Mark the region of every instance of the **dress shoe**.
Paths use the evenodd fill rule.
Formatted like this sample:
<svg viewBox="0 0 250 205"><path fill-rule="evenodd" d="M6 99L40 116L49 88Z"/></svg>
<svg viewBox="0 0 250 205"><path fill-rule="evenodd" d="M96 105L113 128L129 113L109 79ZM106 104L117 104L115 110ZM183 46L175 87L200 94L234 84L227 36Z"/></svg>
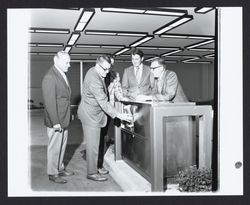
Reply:
<svg viewBox="0 0 250 205"><path fill-rule="evenodd" d="M67 183L67 180L66 180L62 178L58 175L49 175L49 180L50 180L56 183L63 184Z"/></svg>
<svg viewBox="0 0 250 205"><path fill-rule="evenodd" d="M103 166L102 168L98 168L98 173L101 175L105 175L109 173L108 169L107 171Z"/></svg>
<svg viewBox="0 0 250 205"><path fill-rule="evenodd" d="M63 170L58 172L60 173L57 175L62 176L64 176L65 177L74 175L74 172L66 171L67 170Z"/></svg>
<svg viewBox="0 0 250 205"><path fill-rule="evenodd" d="M100 182L105 182L103 181L109 180L105 177L103 177L99 174L90 174L92 175L87 175L87 179L89 179Z"/></svg>

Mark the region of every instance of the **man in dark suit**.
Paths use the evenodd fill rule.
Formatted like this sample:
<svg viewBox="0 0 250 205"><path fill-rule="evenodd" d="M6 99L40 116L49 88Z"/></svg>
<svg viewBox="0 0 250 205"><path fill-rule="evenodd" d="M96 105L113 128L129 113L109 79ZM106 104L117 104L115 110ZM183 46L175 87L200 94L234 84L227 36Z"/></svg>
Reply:
<svg viewBox="0 0 250 205"><path fill-rule="evenodd" d="M113 118L117 117L122 120L129 121L133 120L131 115L119 113L112 105L108 100L108 92L104 80L111 67L111 61L109 57L105 55L97 57L96 65L88 70L84 79L82 91L82 95L81 102L78 108L78 116L82 123L83 130L84 136L86 140L86 148L87 170L87 178L96 181L105 181L108 179L101 174L107 174L106 172L104 173L98 171L97 167L98 157L98 153L100 140L101 128L105 127L107 123L107 115Z"/></svg>
<svg viewBox="0 0 250 205"><path fill-rule="evenodd" d="M47 150L47 173L51 181L62 184L68 181L61 176L70 176L75 173L67 171L64 166L63 161L65 150L67 144L68 132L67 128L68 128L70 121L70 105L71 89L69 83L65 74L70 66L70 56L64 51L59 51L55 57L54 55L54 64L46 74L43 79L42 84L42 89L44 101L45 108L44 109L44 122L47 129L47 133L49 138Z"/></svg>
<svg viewBox="0 0 250 205"><path fill-rule="evenodd" d="M138 49L134 49L131 54L132 62L133 66L131 66L125 69L124 72L122 80L122 87L124 95L129 98L133 100L135 100L138 95L146 95L151 93L151 91L154 82L152 73L150 72L150 68L146 65L143 64L144 55L142 51Z"/></svg>

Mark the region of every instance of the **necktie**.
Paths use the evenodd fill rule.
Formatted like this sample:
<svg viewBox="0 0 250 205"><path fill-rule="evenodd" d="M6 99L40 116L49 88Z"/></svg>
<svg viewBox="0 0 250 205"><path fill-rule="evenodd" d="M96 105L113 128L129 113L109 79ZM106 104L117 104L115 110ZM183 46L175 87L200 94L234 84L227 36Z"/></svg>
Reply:
<svg viewBox="0 0 250 205"><path fill-rule="evenodd" d="M154 89L154 94L158 94L159 93L158 84L158 78L154 78L154 86L153 91Z"/></svg>
<svg viewBox="0 0 250 205"><path fill-rule="evenodd" d="M136 67L136 76L137 82L139 85L140 81L139 68L140 67Z"/></svg>

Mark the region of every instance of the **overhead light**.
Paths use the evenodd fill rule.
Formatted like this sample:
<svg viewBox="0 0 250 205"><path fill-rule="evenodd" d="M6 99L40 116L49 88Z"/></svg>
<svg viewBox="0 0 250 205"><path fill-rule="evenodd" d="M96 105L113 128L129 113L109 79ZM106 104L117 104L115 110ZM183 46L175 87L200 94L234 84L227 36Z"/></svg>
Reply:
<svg viewBox="0 0 250 205"><path fill-rule="evenodd" d="M69 53L72 48L72 46L66 46L64 50L65 52Z"/></svg>
<svg viewBox="0 0 250 205"><path fill-rule="evenodd" d="M135 47L144 43L154 38L154 36L147 36L145 37L144 37L135 42L130 45L130 47Z"/></svg>
<svg viewBox="0 0 250 205"><path fill-rule="evenodd" d="M138 46L137 48L141 49L150 50L178 50L181 48L177 47L159 47L145 46Z"/></svg>
<svg viewBox="0 0 250 205"><path fill-rule="evenodd" d="M157 56L156 57L152 57L145 60L146 61L152 61L160 57Z"/></svg>
<svg viewBox="0 0 250 205"><path fill-rule="evenodd" d="M208 36L196 35L180 34L163 34L158 37L165 38L171 38L186 39L206 39L204 40L212 39L215 37L213 36Z"/></svg>
<svg viewBox="0 0 250 205"><path fill-rule="evenodd" d="M205 14L206 13L214 9L214 7L198 7L194 9L195 13Z"/></svg>
<svg viewBox="0 0 250 205"><path fill-rule="evenodd" d="M32 55L38 55L38 53L36 52L28 52Z"/></svg>
<svg viewBox="0 0 250 205"><path fill-rule="evenodd" d="M52 28L54 29L50 28L39 28L31 27L30 29L29 27L29 32L32 33L43 33L58 34L69 34L70 32L70 30L68 29L56 29Z"/></svg>
<svg viewBox="0 0 250 205"><path fill-rule="evenodd" d="M160 56L168 56L172 54L182 52L184 50L182 49L178 49L180 50L176 50L166 53L165 53Z"/></svg>
<svg viewBox="0 0 250 205"><path fill-rule="evenodd" d="M67 44L72 46L73 45L74 45L76 41L77 41L80 36L80 33L72 33Z"/></svg>
<svg viewBox="0 0 250 205"><path fill-rule="evenodd" d="M167 31L174 29L176 27L188 22L189 21L193 19L193 16L191 15L184 15L186 16L182 16L176 19L160 28L153 32L155 35L159 35Z"/></svg>
<svg viewBox="0 0 250 205"><path fill-rule="evenodd" d="M85 34L88 35L100 35L117 36L130 36L134 37L147 36L148 33L144 32L130 32L120 31L116 31L100 30L85 30Z"/></svg>
<svg viewBox="0 0 250 205"><path fill-rule="evenodd" d="M184 48L188 49L195 48L196 47L209 44L214 42L214 38L213 40L206 40L199 43L193 44Z"/></svg>
<svg viewBox="0 0 250 205"><path fill-rule="evenodd" d="M39 52L38 55L41 56L49 56L53 55L53 56L57 54L53 52Z"/></svg>
<svg viewBox="0 0 250 205"><path fill-rule="evenodd" d="M181 61L184 63L190 63L203 64L210 64L213 62L207 61L191 61L187 62L185 61Z"/></svg>
<svg viewBox="0 0 250 205"><path fill-rule="evenodd" d="M80 32L84 30L84 29L90 21L93 16L95 12L95 10L93 9L84 9L81 14L74 29L75 31Z"/></svg>
<svg viewBox="0 0 250 205"><path fill-rule="evenodd" d="M102 45L88 44L76 44L75 47L80 48L101 48L114 49L123 48L126 46L116 45Z"/></svg>
<svg viewBox="0 0 250 205"><path fill-rule="evenodd" d="M119 55L131 49L129 48L125 48L115 53L114 55Z"/></svg>
<svg viewBox="0 0 250 205"><path fill-rule="evenodd" d="M178 63L178 61L177 61L171 60L173 61L169 60L165 60L165 63Z"/></svg>
<svg viewBox="0 0 250 205"><path fill-rule="evenodd" d="M101 8L102 11L109 12L127 13L141 14L156 15L173 16L182 16L186 14L187 14L187 12L186 10L170 9L164 9L160 8L154 9L143 9L119 8Z"/></svg>
<svg viewBox="0 0 250 205"><path fill-rule="evenodd" d="M122 57L127 57L132 55L130 54L123 54L118 56Z"/></svg>
<svg viewBox="0 0 250 205"><path fill-rule="evenodd" d="M127 13L144 13L145 11L146 10L138 9L133 9L119 8L103 8L100 10L104 11L115 12L120 12L124 13L122 12Z"/></svg>
<svg viewBox="0 0 250 205"><path fill-rule="evenodd" d="M198 57L194 57L196 58L192 58L181 61L183 62L190 62L201 58Z"/></svg>
<svg viewBox="0 0 250 205"><path fill-rule="evenodd" d="M164 56L166 59L166 57L169 58L167 57L176 58L188 58L191 59L189 58L195 59L193 58L197 59L201 58L199 56L187 55L170 55L168 56Z"/></svg>
<svg viewBox="0 0 250 205"><path fill-rule="evenodd" d="M215 56L215 54L213 52L212 54L208 54L203 56L203 57L208 58L212 58L212 60Z"/></svg>
<svg viewBox="0 0 250 205"><path fill-rule="evenodd" d="M69 55L74 56L90 56L90 54L88 53L72 53Z"/></svg>
<svg viewBox="0 0 250 205"><path fill-rule="evenodd" d="M65 44L57 43L52 43L54 44L50 43L30 43L29 45L32 47L63 47L64 45Z"/></svg>
<svg viewBox="0 0 250 205"><path fill-rule="evenodd" d="M195 51L208 52L209 51L210 52L214 52L214 49L210 48L192 48L187 50Z"/></svg>

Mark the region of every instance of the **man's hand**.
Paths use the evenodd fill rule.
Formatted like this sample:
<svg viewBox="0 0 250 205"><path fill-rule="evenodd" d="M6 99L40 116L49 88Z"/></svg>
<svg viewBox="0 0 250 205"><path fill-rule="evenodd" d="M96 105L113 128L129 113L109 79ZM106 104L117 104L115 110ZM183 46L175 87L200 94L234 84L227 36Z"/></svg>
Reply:
<svg viewBox="0 0 250 205"><path fill-rule="evenodd" d="M60 124L57 124L53 126L54 131L57 132L62 132L62 129Z"/></svg>
<svg viewBox="0 0 250 205"><path fill-rule="evenodd" d="M117 118L119 118L121 120L129 122L132 122L133 118L131 114L119 113L118 112Z"/></svg>

